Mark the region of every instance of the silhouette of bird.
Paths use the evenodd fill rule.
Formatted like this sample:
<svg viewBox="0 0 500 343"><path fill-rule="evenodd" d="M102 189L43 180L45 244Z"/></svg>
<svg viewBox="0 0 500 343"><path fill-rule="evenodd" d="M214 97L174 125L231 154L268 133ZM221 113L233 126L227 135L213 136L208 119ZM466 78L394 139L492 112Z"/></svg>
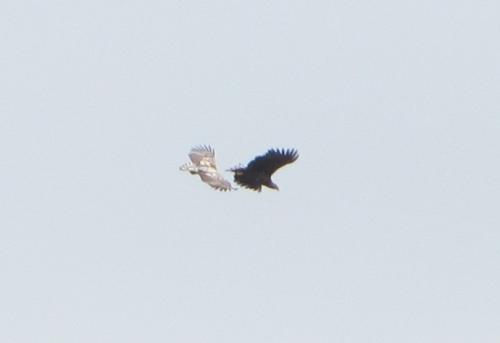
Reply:
<svg viewBox="0 0 500 343"><path fill-rule="evenodd" d="M192 148L188 155L192 163L186 163L178 168L182 171L187 171L194 175L199 175L202 181L206 183L216 190L227 191L235 190L229 181L225 180L223 176L218 172L215 157L215 151L210 146L202 145Z"/></svg>
<svg viewBox="0 0 500 343"><path fill-rule="evenodd" d="M260 192L263 186L265 186L272 189L279 190L278 186L271 180L271 177L274 172L280 168L297 160L299 156L297 150L293 149L270 149L263 155L259 156L254 159L245 167L237 166L228 170L234 173L234 181L238 184L246 188Z"/></svg>

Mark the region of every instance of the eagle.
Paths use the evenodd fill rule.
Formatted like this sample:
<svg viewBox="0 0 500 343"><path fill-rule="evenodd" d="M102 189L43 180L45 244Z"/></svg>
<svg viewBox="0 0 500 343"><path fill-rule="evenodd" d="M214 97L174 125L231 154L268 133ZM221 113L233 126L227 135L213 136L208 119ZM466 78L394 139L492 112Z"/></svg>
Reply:
<svg viewBox="0 0 500 343"><path fill-rule="evenodd" d="M202 181L206 183L214 189L222 191L228 191L235 190L229 181L225 180L223 176L218 172L215 157L215 152L213 148L206 145L200 145L192 148L188 155L192 163L186 163L178 168L182 171L187 171L194 175L199 175Z"/></svg>
<svg viewBox="0 0 500 343"><path fill-rule="evenodd" d="M265 154L255 158L245 167L237 166L228 170L234 173L234 181L243 187L260 192L263 186L265 186L272 189L279 190L278 186L271 180L271 177L274 172L280 168L297 160L299 156L297 150L293 149L270 149Z"/></svg>

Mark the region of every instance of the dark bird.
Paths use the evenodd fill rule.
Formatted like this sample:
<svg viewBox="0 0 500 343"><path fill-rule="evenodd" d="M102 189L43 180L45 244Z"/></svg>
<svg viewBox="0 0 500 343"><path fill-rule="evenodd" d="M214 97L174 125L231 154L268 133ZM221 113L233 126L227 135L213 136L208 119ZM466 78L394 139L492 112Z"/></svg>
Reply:
<svg viewBox="0 0 500 343"><path fill-rule="evenodd" d="M260 192L263 186L277 190L279 190L278 186L271 180L271 177L274 172L280 168L297 160L299 156L297 151L294 149L269 149L266 154L257 157L253 160L245 167L238 166L230 169L234 174L234 181L243 187L251 189Z"/></svg>

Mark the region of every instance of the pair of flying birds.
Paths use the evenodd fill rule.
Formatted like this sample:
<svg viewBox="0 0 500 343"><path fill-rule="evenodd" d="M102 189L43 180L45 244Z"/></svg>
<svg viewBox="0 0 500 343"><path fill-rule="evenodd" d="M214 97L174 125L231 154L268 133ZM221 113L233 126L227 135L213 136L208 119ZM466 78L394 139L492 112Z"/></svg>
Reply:
<svg viewBox="0 0 500 343"><path fill-rule="evenodd" d="M271 179L272 174L280 168L295 161L299 157L298 152L294 149L270 149L263 155L256 157L245 167L240 166L232 168L228 170L234 173L234 181L241 186L250 189L260 192L263 186L273 189L278 190L278 187ZM192 163L187 163L178 168L182 171L187 171L194 175L199 175L202 181L206 183L215 189L223 191L236 190L232 186L218 171L215 159L215 152L210 146L202 145L192 148L188 155Z"/></svg>

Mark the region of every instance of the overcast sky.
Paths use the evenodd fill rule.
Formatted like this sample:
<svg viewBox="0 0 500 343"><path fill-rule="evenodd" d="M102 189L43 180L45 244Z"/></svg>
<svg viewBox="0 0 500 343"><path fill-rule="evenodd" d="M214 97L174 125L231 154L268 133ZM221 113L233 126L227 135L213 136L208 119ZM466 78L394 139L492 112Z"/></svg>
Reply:
<svg viewBox="0 0 500 343"><path fill-rule="evenodd" d="M344 1L167 1L33 1L3 0L0 6L0 335L1 343L198 342L216 343L319 342L466 342L497 343L500 339L500 9L498 0L474 1ZM273 175L281 191L265 189L261 194L242 189L229 193L216 192L194 176L179 171L192 145L212 144L221 170L246 162L270 148L298 148L300 159Z"/></svg>

